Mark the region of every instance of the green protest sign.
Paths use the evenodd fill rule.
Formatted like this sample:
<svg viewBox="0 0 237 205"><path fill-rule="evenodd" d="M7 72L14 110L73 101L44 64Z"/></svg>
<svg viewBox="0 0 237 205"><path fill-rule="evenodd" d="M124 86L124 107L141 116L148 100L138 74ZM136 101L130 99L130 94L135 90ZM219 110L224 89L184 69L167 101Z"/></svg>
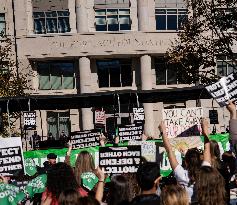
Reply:
<svg viewBox="0 0 237 205"><path fill-rule="evenodd" d="M16 205L20 202L25 198L25 194L17 187L13 185L8 184L0 183L0 204L3 205Z"/></svg>
<svg viewBox="0 0 237 205"><path fill-rule="evenodd" d="M37 177L30 181L26 187L25 186L25 191L29 196L31 198L35 195L33 194L40 193L44 192L46 188L47 176L48 175L44 174L42 175L41 175Z"/></svg>
<svg viewBox="0 0 237 205"><path fill-rule="evenodd" d="M32 176L36 174L37 172L37 170L34 160L30 158L26 158L28 159L25 159L24 163L25 162L24 166L25 164L25 171L27 175Z"/></svg>
<svg viewBox="0 0 237 205"><path fill-rule="evenodd" d="M83 172L81 176L82 182L83 187L87 188L88 190L92 190L94 187L98 182L98 178L94 173L90 172L85 172L84 174Z"/></svg>

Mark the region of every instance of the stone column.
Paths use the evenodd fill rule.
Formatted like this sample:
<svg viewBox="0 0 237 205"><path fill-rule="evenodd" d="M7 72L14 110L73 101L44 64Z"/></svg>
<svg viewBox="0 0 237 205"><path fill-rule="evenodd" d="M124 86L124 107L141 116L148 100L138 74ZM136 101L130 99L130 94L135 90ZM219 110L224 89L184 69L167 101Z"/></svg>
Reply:
<svg viewBox="0 0 237 205"><path fill-rule="evenodd" d="M26 2L26 6L27 20L27 24L28 34L34 34L34 21L32 15L33 17L33 7L32 2L31 0L27 0Z"/></svg>
<svg viewBox="0 0 237 205"><path fill-rule="evenodd" d="M83 57L79 58L79 70L80 80L79 78L80 84L80 93L91 93L91 82L90 77L91 79L90 63L90 59L86 57ZM82 129L85 130L92 129L94 128L93 121L93 113L91 108L83 108L81 109L82 119Z"/></svg>
<svg viewBox="0 0 237 205"><path fill-rule="evenodd" d="M153 0L137 0L137 4L138 20L138 30L141 31L154 31L155 29L155 1Z"/></svg>
<svg viewBox="0 0 237 205"><path fill-rule="evenodd" d="M151 57L148 55L144 55L140 57L141 71L141 86L142 90L151 90L152 88L152 78L151 61ZM153 107L153 103L143 103L145 115L145 124L144 131L147 136L150 136L155 137L154 122Z"/></svg>
<svg viewBox="0 0 237 205"><path fill-rule="evenodd" d="M88 26L88 18L86 4L87 4L87 0L76 0L76 13L77 27L77 31L78 33L83 32L87 32L89 31Z"/></svg>
<svg viewBox="0 0 237 205"><path fill-rule="evenodd" d="M68 8L70 13L70 17L69 19L71 31L69 32L74 33L78 32L77 31L76 26L76 21L77 23L76 19L76 15L75 6L76 6L75 4L75 0L68 0Z"/></svg>

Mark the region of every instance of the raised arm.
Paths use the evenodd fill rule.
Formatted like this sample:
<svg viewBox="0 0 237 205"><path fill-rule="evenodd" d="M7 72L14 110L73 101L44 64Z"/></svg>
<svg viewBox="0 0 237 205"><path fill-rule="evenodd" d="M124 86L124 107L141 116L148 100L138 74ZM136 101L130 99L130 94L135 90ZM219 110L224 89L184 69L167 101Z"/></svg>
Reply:
<svg viewBox="0 0 237 205"><path fill-rule="evenodd" d="M96 170L96 174L99 180L98 183L96 192L95 197L100 203L102 202L104 189L104 185L105 175L103 171L98 167Z"/></svg>
<svg viewBox="0 0 237 205"><path fill-rule="evenodd" d="M208 128L209 124L207 119L205 117L202 121L202 133L204 137L204 161L205 161L211 164L211 159L210 146L210 142L208 136L209 136L209 132Z"/></svg>
<svg viewBox="0 0 237 205"><path fill-rule="evenodd" d="M64 162L69 165L71 165L70 162L70 157L72 149L72 145L69 141L68 145L68 147L69 145L68 150L65 157L65 161Z"/></svg>
<svg viewBox="0 0 237 205"><path fill-rule="evenodd" d="M166 128L163 120L160 125L159 126L159 127L162 137L164 145L165 148L168 155L169 160L171 165L171 168L174 170L179 164L173 151L166 132Z"/></svg>
<svg viewBox="0 0 237 205"><path fill-rule="evenodd" d="M237 142L237 120L236 107L234 103L230 101L229 100L229 104L227 106L227 110L228 110L230 114L229 129L230 134L230 138L232 142L232 145L235 145Z"/></svg>

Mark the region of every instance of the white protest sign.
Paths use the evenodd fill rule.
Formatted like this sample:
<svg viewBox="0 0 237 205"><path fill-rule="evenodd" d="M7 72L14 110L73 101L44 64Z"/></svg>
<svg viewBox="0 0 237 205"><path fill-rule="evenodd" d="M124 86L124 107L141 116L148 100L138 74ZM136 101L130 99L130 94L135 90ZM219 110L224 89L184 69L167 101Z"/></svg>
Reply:
<svg viewBox="0 0 237 205"><path fill-rule="evenodd" d="M23 174L24 170L24 160L23 155L21 138L19 137L16 137L12 138L0 138L0 175L12 175Z"/></svg>
<svg viewBox="0 0 237 205"><path fill-rule="evenodd" d="M201 131L201 119L203 116L203 108L201 107L195 107L193 108L189 108L169 109L164 109L162 112L164 123L165 121L166 130L168 137L173 138L178 136L181 137L195 136L199 136Z"/></svg>
<svg viewBox="0 0 237 205"><path fill-rule="evenodd" d="M154 162L156 161L156 146L155 142L145 141L128 141L128 145L140 145L141 147L141 153L142 157L146 158L147 161Z"/></svg>
<svg viewBox="0 0 237 205"><path fill-rule="evenodd" d="M133 108L134 120L135 121L144 121L145 119L144 108Z"/></svg>
<svg viewBox="0 0 237 205"><path fill-rule="evenodd" d="M95 110L95 124L105 124L106 119L105 116L105 111Z"/></svg>
<svg viewBox="0 0 237 205"><path fill-rule="evenodd" d="M205 87L207 90L218 103L221 106L225 106L228 104L228 100L236 101L237 97L237 77L235 73L231 73L231 74L225 77L222 77L219 81L215 83Z"/></svg>

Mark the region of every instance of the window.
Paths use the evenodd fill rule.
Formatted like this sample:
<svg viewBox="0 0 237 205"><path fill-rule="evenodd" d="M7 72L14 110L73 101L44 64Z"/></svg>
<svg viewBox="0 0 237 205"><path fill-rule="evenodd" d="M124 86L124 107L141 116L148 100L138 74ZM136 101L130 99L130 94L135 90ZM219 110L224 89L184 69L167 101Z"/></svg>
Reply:
<svg viewBox="0 0 237 205"><path fill-rule="evenodd" d="M5 14L0 13L0 33L1 33L5 34L6 30L6 23L5 18Z"/></svg>
<svg viewBox="0 0 237 205"><path fill-rule="evenodd" d="M51 132L54 138L56 139L60 138L59 137L63 130L64 132L67 136L68 136L70 132L70 120L69 116L70 116L69 112L47 112L47 116L48 132L49 133Z"/></svg>
<svg viewBox="0 0 237 205"><path fill-rule="evenodd" d="M155 60L156 79L156 84L159 85L169 85L176 84L178 83L177 79L177 75L176 68L173 67L166 62L165 61L163 58L158 58L156 59Z"/></svg>
<svg viewBox="0 0 237 205"><path fill-rule="evenodd" d="M220 56L217 56L217 75L220 76L226 76L233 72L237 72L236 70L236 66L237 66L235 62L234 62L226 56L222 55L218 55ZM237 55L236 58L237 60Z"/></svg>
<svg viewBox="0 0 237 205"><path fill-rule="evenodd" d="M72 89L75 87L75 83L74 64L71 62L59 62L55 61L57 62L38 62L37 64L37 68L39 79L39 89L42 90L49 90L68 89Z"/></svg>
<svg viewBox="0 0 237 205"><path fill-rule="evenodd" d="M123 59L119 59L121 60L101 60L103 61L98 60L97 63L97 67L99 83L99 87L119 87L132 86L132 75L131 60Z"/></svg>
<svg viewBox="0 0 237 205"><path fill-rule="evenodd" d="M187 15L187 9L173 9L169 8L169 9L164 8L160 8L155 10L156 22L156 30L182 30L184 24L188 16Z"/></svg>
<svg viewBox="0 0 237 205"><path fill-rule="evenodd" d="M34 31L36 34L55 33L61 33L70 32L69 15L69 11L49 11L45 12L33 12L34 22Z"/></svg>
<svg viewBox="0 0 237 205"><path fill-rule="evenodd" d="M130 10L131 9L95 9L96 29L96 31L114 31L131 30Z"/></svg>

